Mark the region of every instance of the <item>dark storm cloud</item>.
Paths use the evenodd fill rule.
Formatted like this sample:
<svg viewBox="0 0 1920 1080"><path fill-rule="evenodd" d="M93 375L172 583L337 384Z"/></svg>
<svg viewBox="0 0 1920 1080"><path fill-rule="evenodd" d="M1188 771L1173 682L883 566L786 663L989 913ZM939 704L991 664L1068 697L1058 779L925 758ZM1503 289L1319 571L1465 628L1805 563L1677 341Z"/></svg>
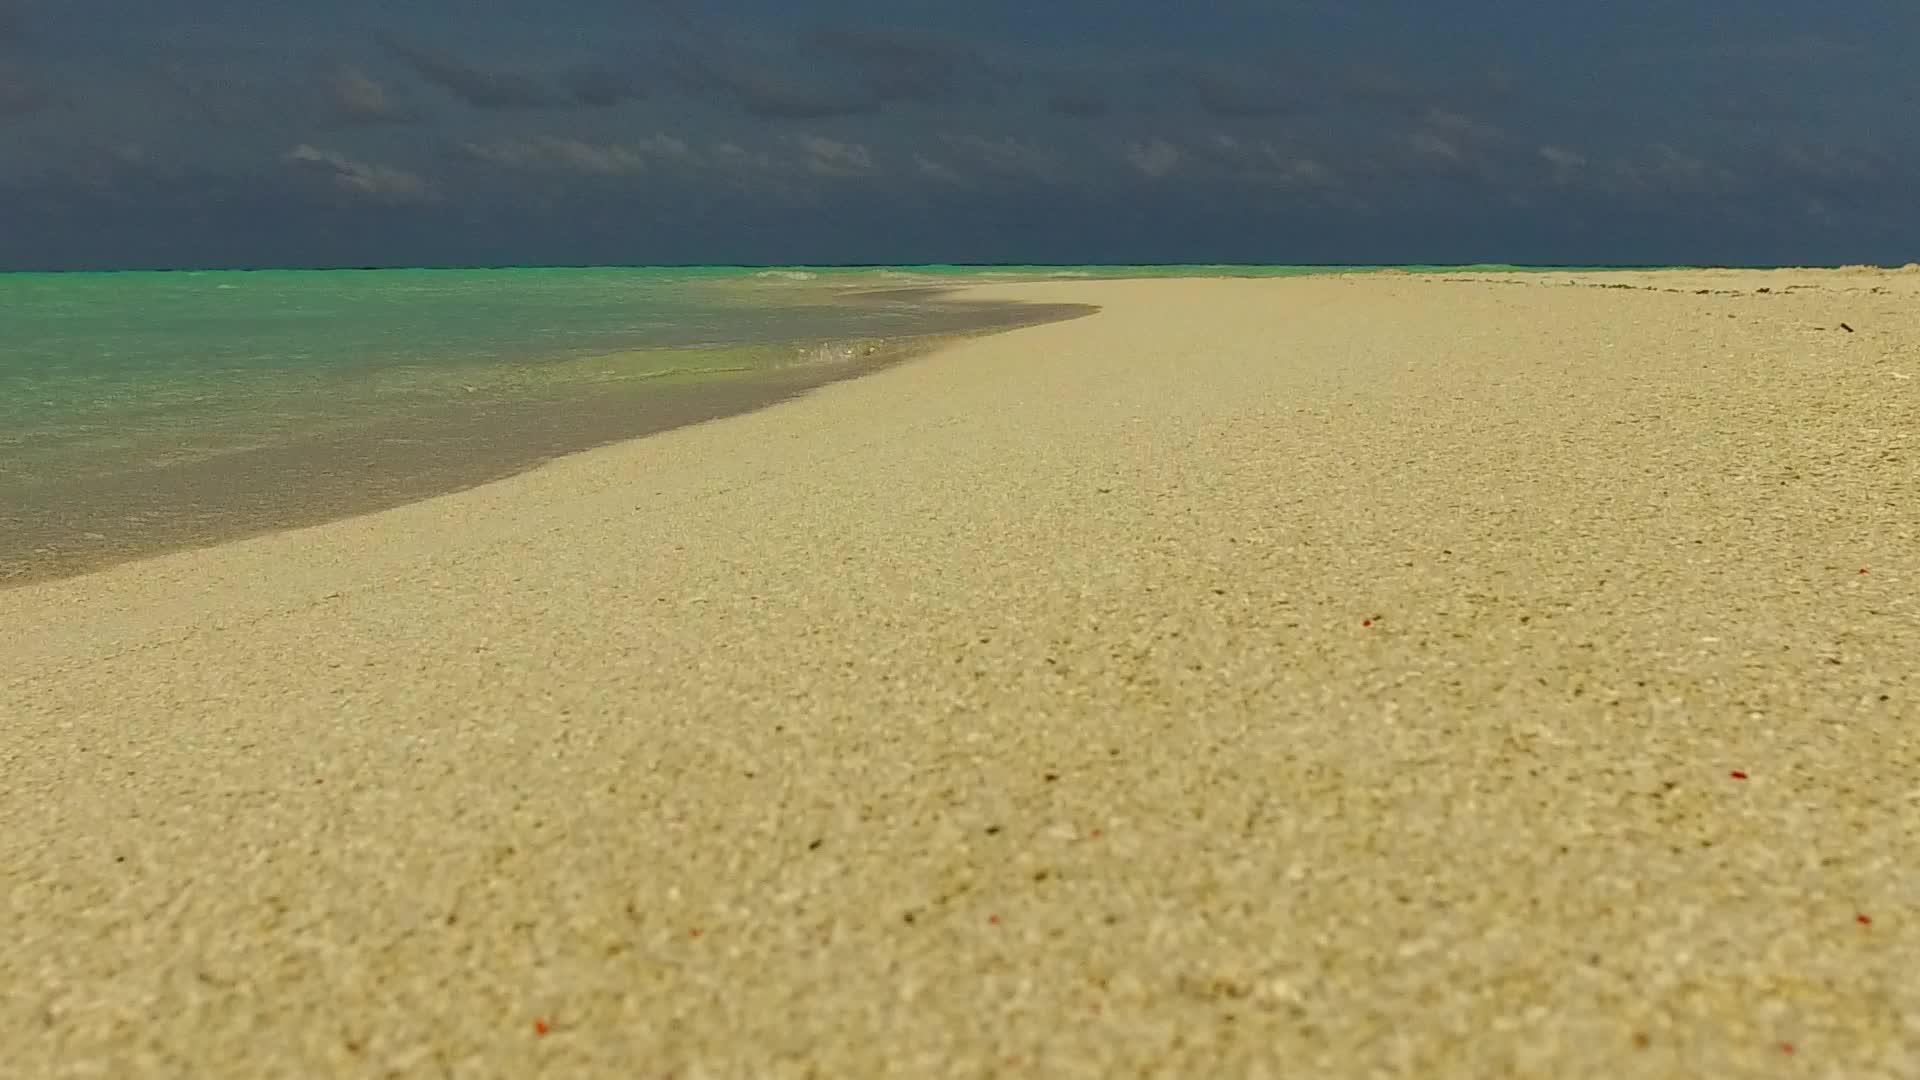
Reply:
<svg viewBox="0 0 1920 1080"><path fill-rule="evenodd" d="M214 127L241 128L265 122L270 117L271 99L280 95L281 81L258 72L237 70L224 57L180 57L162 54L129 68L127 75L145 75L163 95L195 120ZM98 92L140 92L143 87L108 83L98 88Z"/></svg>
<svg viewBox="0 0 1920 1080"><path fill-rule="evenodd" d="M1246 138L1218 133L1195 140L1168 144L1165 150L1153 143L1130 146L1129 161L1138 169L1151 174L1156 164L1172 162L1178 167L1169 171L1296 196L1309 196L1321 200L1344 196L1347 181L1325 161L1326 151L1280 139Z"/></svg>
<svg viewBox="0 0 1920 1080"><path fill-rule="evenodd" d="M573 107L606 108L645 98L649 90L636 70L642 66L638 60L618 61L596 60L578 62L556 71L537 73L513 68L484 66L443 51L388 39L385 47L421 78L470 107L485 111L538 110Z"/></svg>
<svg viewBox="0 0 1920 1080"><path fill-rule="evenodd" d="M958 173L1015 185L1055 187L1084 184L1086 163L1076 163L1054 142L1009 135L946 132L941 134L942 151L953 161Z"/></svg>
<svg viewBox="0 0 1920 1080"><path fill-rule="evenodd" d="M485 110L542 109L565 104L568 97L538 78L515 70L485 67L462 60L446 53L395 40L385 42L387 49L423 79L473 108Z"/></svg>
<svg viewBox="0 0 1920 1080"><path fill-rule="evenodd" d="M1779 166L1795 179L1834 190L1863 186L1878 186L1899 175L1901 168L1894 156L1876 148L1853 150L1799 140L1788 140L1775 145L1772 149Z"/></svg>
<svg viewBox="0 0 1920 1080"><path fill-rule="evenodd" d="M843 72L829 70L819 65L803 65L769 50L750 49L720 38L689 39L672 45L665 52L663 71L682 94L727 103L757 118L779 120L806 120L852 116L874 111L880 103L870 90L856 84Z"/></svg>
<svg viewBox="0 0 1920 1080"><path fill-rule="evenodd" d="M333 121L346 126L367 126L410 123L420 119L421 115L416 109L396 98L395 91L354 66L332 70L321 79L321 94L327 115Z"/></svg>
<svg viewBox="0 0 1920 1080"><path fill-rule="evenodd" d="M613 64L600 64L575 68L561 77L560 82L574 103L593 108L609 108L631 101L638 101L648 96L649 89L637 73Z"/></svg>
<svg viewBox="0 0 1920 1080"><path fill-rule="evenodd" d="M837 26L818 27L792 36L745 41L714 24L691 25L664 50L663 71L678 93L730 105L753 117L771 120L812 120L877 113L896 107L929 107L983 104L1006 99L1027 73L978 41L947 33Z"/></svg>
<svg viewBox="0 0 1920 1080"><path fill-rule="evenodd" d="M295 3L291 0L0 0L0 185L0 264L155 255L161 236L209 259L216 250L293 263L322 258L397 263L487 247L488 258L752 258L782 260L1041 257L1163 259L1348 257L1365 261L1466 256L1521 259L1699 261L1769 252L1799 262L1852 246L1854 260L1920 243L1920 219L1907 193L1920 184L1920 142L1901 103L1920 95L1920 78L1894 43L1920 40L1920 9L1907 0L1852 0L1845 20L1793 0L1754 0L1735 16L1705 0L1613 0L1607 6L1523 5L1511 0L1235 3L1183 9L1147 0L977 0L963 8L847 0L574 0L560 19L540 0Z"/></svg>

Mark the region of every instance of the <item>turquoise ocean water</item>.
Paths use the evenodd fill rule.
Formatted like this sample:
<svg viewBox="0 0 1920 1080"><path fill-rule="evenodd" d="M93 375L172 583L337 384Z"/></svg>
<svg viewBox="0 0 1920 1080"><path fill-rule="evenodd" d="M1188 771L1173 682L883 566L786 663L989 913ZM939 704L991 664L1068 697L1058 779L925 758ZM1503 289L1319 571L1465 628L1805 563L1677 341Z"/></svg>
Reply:
<svg viewBox="0 0 1920 1080"><path fill-rule="evenodd" d="M0 585L74 572L124 558L388 505L511 473L562 453L760 404L842 375L932 335L981 331L1075 313L946 303L936 288L972 280L1314 273L1298 267L925 267L882 269L744 268L268 271L0 275Z"/></svg>
<svg viewBox="0 0 1920 1080"><path fill-rule="evenodd" d="M0 479L16 483L61 482L74 474L186 459L301 437L317 427L356 421L365 411L403 412L448 394L553 392L573 383L656 378L668 373L773 364L783 358L776 345L892 335L943 324L912 303L838 303L831 292L799 287L819 278L705 271L589 270L241 272L14 275L0 277Z"/></svg>

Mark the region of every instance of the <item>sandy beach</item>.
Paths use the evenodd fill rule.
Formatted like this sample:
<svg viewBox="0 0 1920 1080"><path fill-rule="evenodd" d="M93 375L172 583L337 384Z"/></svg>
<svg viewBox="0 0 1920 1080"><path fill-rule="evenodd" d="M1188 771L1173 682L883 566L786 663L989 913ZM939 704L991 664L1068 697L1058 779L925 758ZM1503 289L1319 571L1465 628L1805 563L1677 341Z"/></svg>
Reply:
<svg viewBox="0 0 1920 1080"><path fill-rule="evenodd" d="M977 286L980 299L1100 305L1099 315L981 338L761 410L574 455L497 483L372 514L0 592L0 871L10 939L0 951L0 1077L57 1077L1920 1076L1920 273L1857 271L1409 274Z"/></svg>

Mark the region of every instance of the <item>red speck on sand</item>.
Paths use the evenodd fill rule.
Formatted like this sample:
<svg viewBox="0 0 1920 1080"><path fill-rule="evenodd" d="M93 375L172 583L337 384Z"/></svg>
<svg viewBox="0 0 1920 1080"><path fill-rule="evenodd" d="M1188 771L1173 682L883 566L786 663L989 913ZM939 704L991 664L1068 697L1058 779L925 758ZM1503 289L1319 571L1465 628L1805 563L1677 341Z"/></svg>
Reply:
<svg viewBox="0 0 1920 1080"><path fill-rule="evenodd" d="M1749 778L1746 772L1738 770L1734 770L1729 774L1731 778L1738 780L1746 780Z"/></svg>
<svg viewBox="0 0 1920 1080"><path fill-rule="evenodd" d="M544 1036L548 1034L550 1030L549 1024L543 1019L536 1019L534 1023L534 1028L537 1036Z"/></svg>
<svg viewBox="0 0 1920 1080"><path fill-rule="evenodd" d="M1860 925L1869 926L1873 923L1870 916L1863 913L1856 916L1856 920Z"/></svg>
<svg viewBox="0 0 1920 1080"><path fill-rule="evenodd" d="M1791 1042L1781 1042L1780 1047L1781 1051L1785 1054L1791 1055L1795 1053L1795 1045Z"/></svg>
<svg viewBox="0 0 1920 1080"><path fill-rule="evenodd" d="M1867 568L1861 568L1858 573L1865 576L1869 572Z"/></svg>
<svg viewBox="0 0 1920 1080"><path fill-rule="evenodd" d="M693 938L698 938L702 936L704 932L701 928L691 928L688 935Z"/></svg>
<svg viewBox="0 0 1920 1080"><path fill-rule="evenodd" d="M990 924L995 925L999 925L1001 921L1000 916L994 914L989 917Z"/></svg>
<svg viewBox="0 0 1920 1080"><path fill-rule="evenodd" d="M1371 627L1373 624L1373 620L1367 619L1363 621L1363 627Z"/></svg>

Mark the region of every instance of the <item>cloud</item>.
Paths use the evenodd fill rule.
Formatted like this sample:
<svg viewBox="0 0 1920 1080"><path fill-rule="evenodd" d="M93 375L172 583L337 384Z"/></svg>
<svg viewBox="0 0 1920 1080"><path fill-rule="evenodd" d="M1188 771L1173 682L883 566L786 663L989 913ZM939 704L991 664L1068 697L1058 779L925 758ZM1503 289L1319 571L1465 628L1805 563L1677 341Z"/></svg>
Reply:
<svg viewBox="0 0 1920 1080"><path fill-rule="evenodd" d="M53 0L0 0L0 175L31 179L76 172L85 146L144 145L148 169L100 163L129 205L172 206L210 176L264 204L331 221L440 222L539 212L526 236L482 229L534 253L611 235L614 223L686 231L692 244L760 248L775 233L837 250L893 245L910 218L927 246L986 250L995 222L1027 221L1098 252L1115 248L1088 220L1146 211L1155 219L1130 239L1187 252L1193 222L1243 218L1219 235L1256 249L1256 231L1295 213L1332 233L1365 227L1354 208L1426 222L1405 245L1485 231L1493 248L1585 216L1604 243L1617 243L1610 222L1638 215L1699 222L1696 235L1734 235L1729 216L1790 216L1816 201L1866 242L1886 244L1857 225L1920 180L1920 158L1883 83L1903 73L1887 45L1778 0L1748 38L1712 37L1701 10L1603 28L1599 15L1515 13L1498 34L1437 35L1443 24L1494 31L1493 13L1358 13L1316 0L1288 0L1288 14L1245 0L1192 15L1147 17L1149 0L1007 8L974 19L865 0L777 8L680 0L591 0L560 26L521 3L462 9L443 0L391 15L397 43L279 5L256 20L150 20L133 0L99 0L127 16L117 28ZM347 206L436 198L455 213L327 214L325 199ZM1657 70L1621 63L1633 43L1670 51ZM852 242L830 236L843 212L866 226ZM1806 77L1768 81L1768 64ZM161 169L184 170L185 180L151 180ZM1802 27L1837 39L1792 38ZM1507 61L1522 83L1491 70Z"/></svg>
<svg viewBox="0 0 1920 1080"><path fill-rule="evenodd" d="M564 85L573 102L579 105L596 108L606 108L645 98L648 90L632 72L609 66L596 66L577 69L563 78Z"/></svg>
<svg viewBox="0 0 1920 1080"><path fill-rule="evenodd" d="M993 137L976 134L945 133L940 138L950 152L966 163L999 178L1052 185L1060 183L1068 176L1065 158L1058 152L1029 141L1010 136Z"/></svg>
<svg viewBox="0 0 1920 1080"><path fill-rule="evenodd" d="M1151 79L1132 77L1137 74L1131 66L1124 70L1110 62L1102 65L1096 58L1083 55L1068 58L1055 55L1026 58L1017 64L1009 63L1001 81L1012 92L1017 92L1034 105L1057 115L1078 119L1093 119L1107 116L1119 110L1120 101L1114 91L1116 87L1133 86Z"/></svg>
<svg viewBox="0 0 1920 1080"><path fill-rule="evenodd" d="M163 95L204 124L225 129L256 128L284 120L295 108L295 101L307 88L277 72L250 71L237 56L172 53L165 54L151 64L136 63L128 66L131 72L144 72L158 83ZM122 85L119 90L135 89Z"/></svg>
<svg viewBox="0 0 1920 1080"><path fill-rule="evenodd" d="M1457 144L1444 136L1435 132L1423 130L1411 133L1406 138L1407 144L1416 154L1453 165L1461 165L1465 163L1465 154Z"/></svg>
<svg viewBox="0 0 1920 1080"><path fill-rule="evenodd" d="M599 142L545 135L488 141L462 141L451 150L454 158L516 172L600 179L666 175L682 181L790 196L805 190L794 182L809 177L843 182L880 175L875 152L867 145L808 133L784 136L767 148L751 148L726 140L699 150L681 138L662 134L624 142Z"/></svg>
<svg viewBox="0 0 1920 1080"><path fill-rule="evenodd" d="M1815 182L1845 186L1869 187L1883 182L1896 170L1886 155L1877 151L1859 151L1828 145L1789 141L1774 147L1773 155L1789 174Z"/></svg>
<svg viewBox="0 0 1920 1080"><path fill-rule="evenodd" d="M794 183L797 166L792 162L777 158L767 150L749 148L731 141L723 141L710 147L705 156L705 169L712 180L737 193L744 194L756 200L773 200L792 205L807 203L811 199L804 189Z"/></svg>
<svg viewBox="0 0 1920 1080"><path fill-rule="evenodd" d="M683 139L658 134L628 143L599 143L570 138L543 136L482 142L463 142L454 149L457 157L518 171L559 173L590 177L639 176L667 166L686 168L699 164L700 158Z"/></svg>
<svg viewBox="0 0 1920 1080"><path fill-rule="evenodd" d="M1538 155L1552 168L1554 183L1564 185L1572 181L1585 170L1587 163L1586 156L1576 151L1553 145L1543 145L1538 148Z"/></svg>
<svg viewBox="0 0 1920 1080"><path fill-rule="evenodd" d="M913 160L917 174L926 179L942 184L954 186L963 186L966 182L964 178L950 166L921 154L914 154Z"/></svg>
<svg viewBox="0 0 1920 1080"><path fill-rule="evenodd" d="M484 68L447 55L395 41L387 41L387 48L422 78L473 108L485 110L542 109L565 104L565 98L551 87L528 75L514 71Z"/></svg>
<svg viewBox="0 0 1920 1080"><path fill-rule="evenodd" d="M1492 186L1503 185L1514 161L1516 149L1503 130L1496 126L1465 114L1439 107L1428 107L1422 115L1420 127L1399 137L1404 169L1410 169L1413 176L1439 176L1470 177Z"/></svg>
<svg viewBox="0 0 1920 1080"><path fill-rule="evenodd" d="M726 171L738 174L771 172L776 168L770 155L763 151L751 151L731 141L725 141L712 146L711 160Z"/></svg>
<svg viewBox="0 0 1920 1080"><path fill-rule="evenodd" d="M801 135L790 140L801 150L803 167L814 176L841 178L860 176L874 172L873 157L868 147L859 144L843 142L815 135Z"/></svg>
<svg viewBox="0 0 1920 1080"><path fill-rule="evenodd" d="M941 32L834 25L791 36L745 37L736 22L694 21L682 6L676 6L678 34L664 46L660 74L681 94L720 102L766 120L805 120L873 113L895 105L925 106L992 101L1020 75L977 42Z"/></svg>
<svg viewBox="0 0 1920 1080"><path fill-rule="evenodd" d="M394 100L387 88L356 68L346 67L333 72L324 81L322 91L330 118L338 123L353 126L365 126L406 123L418 120L418 113Z"/></svg>
<svg viewBox="0 0 1920 1080"><path fill-rule="evenodd" d="M1614 162L1611 177L1602 182L1616 190L1672 195L1703 194L1725 191L1735 185L1736 175L1695 154L1688 153L1667 144L1655 144L1642 155Z"/></svg>
<svg viewBox="0 0 1920 1080"><path fill-rule="evenodd" d="M684 165L697 164L699 159L686 141L677 137L658 133L641 141L634 145L652 160L662 163Z"/></svg>
<svg viewBox="0 0 1920 1080"><path fill-rule="evenodd" d="M1332 169L1317 159L1302 157L1287 161L1279 174L1281 179L1293 185L1307 187L1332 188L1337 183L1337 175Z"/></svg>
<svg viewBox="0 0 1920 1080"><path fill-rule="evenodd" d="M596 144L574 139L540 136L531 138L499 141L486 143L464 142L457 147L457 153L467 159L516 170L569 173L592 176L615 176L640 174L649 171L645 157L631 148L614 144Z"/></svg>
<svg viewBox="0 0 1920 1080"><path fill-rule="evenodd" d="M1338 175L1318 157L1295 147L1283 146L1269 140L1251 140L1224 133L1215 135L1188 147L1186 152L1199 169L1216 176L1258 186L1305 191L1312 190L1331 192L1338 185Z"/></svg>
<svg viewBox="0 0 1920 1080"><path fill-rule="evenodd" d="M1162 139L1155 139L1145 143L1137 142L1128 145L1123 153L1124 159L1137 171L1148 178L1161 179L1174 171L1186 156L1181 149Z"/></svg>
<svg viewBox="0 0 1920 1080"><path fill-rule="evenodd" d="M669 50L665 72L685 94L719 99L759 118L798 120L848 116L875 111L879 103L870 93L814 70L787 70L780 57L749 52L731 45L694 46L683 42Z"/></svg>
<svg viewBox="0 0 1920 1080"><path fill-rule="evenodd" d="M428 182L416 174L392 167L362 162L338 153L302 144L281 156L284 163L324 182L332 191L352 197L385 204L407 204L435 201L437 194Z"/></svg>
<svg viewBox="0 0 1920 1080"><path fill-rule="evenodd" d="M1446 133L1452 137L1470 142L1495 142L1505 138L1504 132L1498 127L1462 113L1438 107L1431 107L1425 113L1425 123L1433 130Z"/></svg>
<svg viewBox="0 0 1920 1080"><path fill-rule="evenodd" d="M565 196L566 186L552 181L603 182L639 180L672 182L703 196L716 188L789 198L801 190L792 182L801 175L853 177L872 168L872 152L865 147L815 136L794 136L780 142L799 151L794 155L779 155L731 141L719 141L698 147L678 136L658 133L643 138L604 142L563 136L543 135L457 142L448 149L448 157L455 162L479 165L509 173L548 178L540 189L548 198Z"/></svg>

